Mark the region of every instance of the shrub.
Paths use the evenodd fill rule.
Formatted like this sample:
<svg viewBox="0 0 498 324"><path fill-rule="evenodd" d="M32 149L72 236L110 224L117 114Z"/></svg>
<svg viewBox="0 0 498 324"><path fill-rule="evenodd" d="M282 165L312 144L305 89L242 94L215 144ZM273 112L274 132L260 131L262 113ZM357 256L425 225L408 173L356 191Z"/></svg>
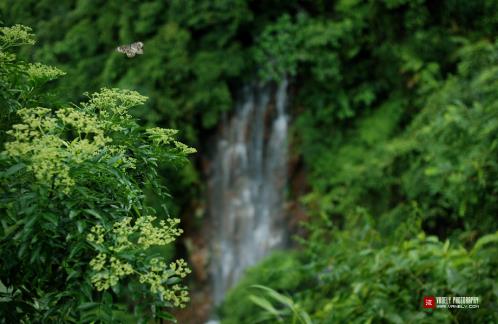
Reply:
<svg viewBox="0 0 498 324"><path fill-rule="evenodd" d="M29 64L18 60L11 50L20 45L35 43L28 27L20 26L0 29L0 99L6 108L2 112L0 192L0 211L2 215L0 231L0 284L2 322L115 322L144 321L148 318L173 318L162 308L177 306L183 307L188 300L188 292L180 280L190 272L183 260L170 260L167 255L168 247L182 231L176 227L180 221L145 204L144 188L152 188L159 197L167 196L163 187L158 181L157 168L162 164L179 167L187 161L187 155L196 151L175 140L176 130L156 128L143 129L129 113L130 109L144 103L147 98L134 91L104 88L99 92L87 95L88 99L80 104L60 104L41 92L49 81L63 74L60 70L39 64Z"/></svg>
<svg viewBox="0 0 498 324"><path fill-rule="evenodd" d="M305 280L301 265L297 254L289 252L275 252L255 267L248 269L243 279L229 292L219 310L220 316L223 324L248 323L254 323L264 317L264 312L258 305L250 301L249 296L256 291L252 286L257 284L271 287L274 289L287 292L296 290Z"/></svg>

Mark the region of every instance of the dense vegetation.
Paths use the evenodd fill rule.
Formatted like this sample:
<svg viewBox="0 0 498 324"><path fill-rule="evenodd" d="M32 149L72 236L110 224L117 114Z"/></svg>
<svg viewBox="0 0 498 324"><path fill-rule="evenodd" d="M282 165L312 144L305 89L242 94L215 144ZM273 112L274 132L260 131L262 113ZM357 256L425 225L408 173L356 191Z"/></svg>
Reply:
<svg viewBox="0 0 498 324"><path fill-rule="evenodd" d="M167 248L182 232L177 227L179 220L148 206L144 200L144 188L149 188L162 198L166 195L157 180L157 163L178 164L186 161L186 156L192 149L174 139L175 130L158 128L142 129L128 113L129 109L144 102L146 98L134 91L104 88L99 92L89 95L87 100L77 105L54 103L45 91L46 84L65 73L56 68L20 61L12 51L18 46L35 43L28 27L16 25L0 29L0 98L2 105L1 125L0 188L1 229L0 234L0 323L45 323L143 321L149 318L172 317L162 309L169 306L184 306L189 299L186 287L180 285L180 279L190 272L183 260L171 260Z"/></svg>
<svg viewBox="0 0 498 324"><path fill-rule="evenodd" d="M65 106L55 102L81 101L83 91L96 91L103 86L136 89L151 99L132 113L153 124L182 129L183 140L192 145L203 147L205 137L232 106L234 95L243 83L258 78L269 81L288 76L293 84L293 154L299 157L307 174L309 193L299 198L310 216L304 225L308 236L299 238L300 251L277 254L251 270L218 311L224 323L253 323L259 319L287 322L293 314L282 304L273 299L276 315L268 318L268 311L249 296L266 296L250 285L262 284L292 298L295 307L318 323L343 322L497 322L495 307L498 299L498 218L498 42L498 2L493 0L472 1L456 0L434 1L417 0L259 1L232 0L114 1L6 1L0 2L1 21L9 25L20 23L34 27L41 46L22 48L20 55L62 68L68 75L51 85L60 91L55 99L36 89L20 106ZM170 168L162 171L167 179L179 179L167 188L178 195L180 206L199 194L199 173L192 169L177 171ZM480 310L423 310L422 297L430 295L480 296ZM59 198L64 209L73 204L92 204L80 208L107 213L112 201L96 186L84 198ZM117 44L144 41L146 55L130 61L113 51ZM147 172L149 163L126 170L126 160L108 158L126 171L134 189L141 179L136 170ZM21 186L20 167L4 173L14 178L7 188ZM150 154L125 138L117 137L136 154ZM83 165L77 165L83 181L95 179ZM20 216L28 218L32 211L21 201L7 208L28 209ZM79 106L83 113L106 92L91 96L88 104ZM8 118L2 118L2 130L8 129L14 122ZM30 200L35 189L31 188L23 194Z"/></svg>

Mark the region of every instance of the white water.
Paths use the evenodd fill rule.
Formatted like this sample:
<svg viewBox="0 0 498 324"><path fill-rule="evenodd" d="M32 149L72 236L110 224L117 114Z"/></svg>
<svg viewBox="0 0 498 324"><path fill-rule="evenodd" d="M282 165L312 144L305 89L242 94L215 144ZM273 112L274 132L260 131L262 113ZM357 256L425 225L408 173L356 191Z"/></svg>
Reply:
<svg viewBox="0 0 498 324"><path fill-rule="evenodd" d="M213 228L211 232L211 261L210 266L213 288L214 304L221 302L227 290L233 286L241 277L245 269L263 258L271 250L282 246L287 238L283 216L284 191L287 179L287 140L288 118L286 111L288 81L284 80L276 88L268 85L258 85L245 88L232 116L223 122L222 128L217 140L215 156L212 162L208 186L209 210Z"/></svg>

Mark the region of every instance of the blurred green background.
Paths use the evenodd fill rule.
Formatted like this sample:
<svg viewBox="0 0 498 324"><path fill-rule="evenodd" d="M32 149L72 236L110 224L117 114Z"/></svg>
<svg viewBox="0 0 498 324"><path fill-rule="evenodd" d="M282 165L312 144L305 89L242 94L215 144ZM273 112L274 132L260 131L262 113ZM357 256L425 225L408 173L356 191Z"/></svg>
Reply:
<svg viewBox="0 0 498 324"><path fill-rule="evenodd" d="M300 242L298 251L278 253L251 270L217 311L223 323L254 323L259 320L289 322L292 315L282 303L274 303L279 315L268 319L266 310L250 300L251 284L264 284L292 298L316 323L421 323L425 322L486 323L497 322L498 276L498 42L498 1L428 0L249 1L241 0L101 1L1 0L0 19L6 26L19 23L32 27L37 36L37 46L23 49L22 56L65 70L68 74L53 85L61 92L61 101L77 102L84 91L95 91L104 86L133 89L150 98L145 107L134 112L147 124L179 129L183 141L199 149L198 161L209 148L205 138L213 132L223 112L232 110L235 92L248 82L257 78L272 82L289 76L292 84L291 156L306 176L306 193L291 193L289 197L306 209L305 233L295 239ZM203 183L199 163L181 172L164 170L169 190L175 198L173 212L186 211L194 200L202 200ZM427 310L422 307L422 298L426 296L481 296L479 310ZM144 55L129 60L114 51L116 46L136 41L145 42Z"/></svg>

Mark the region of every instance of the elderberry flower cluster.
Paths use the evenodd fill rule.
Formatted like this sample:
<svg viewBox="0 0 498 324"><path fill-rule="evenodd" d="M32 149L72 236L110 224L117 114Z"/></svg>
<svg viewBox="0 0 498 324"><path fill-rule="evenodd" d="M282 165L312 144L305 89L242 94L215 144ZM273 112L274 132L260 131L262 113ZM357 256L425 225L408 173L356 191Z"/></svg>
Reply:
<svg viewBox="0 0 498 324"><path fill-rule="evenodd" d="M179 132L177 130L173 129L166 129L157 127L153 127L146 130L146 132L151 140L156 144L168 144L172 143L175 139L175 135Z"/></svg>
<svg viewBox="0 0 498 324"><path fill-rule="evenodd" d="M186 263L183 259L179 259L174 262L170 263L169 267L170 267L171 270L175 272L175 274L181 278L183 278L188 274L191 272Z"/></svg>
<svg viewBox="0 0 498 324"><path fill-rule="evenodd" d="M90 233L87 235L87 239L88 241L96 244L100 244L104 243L104 233L105 231L103 227L99 224L98 224L94 226L93 226Z"/></svg>
<svg viewBox="0 0 498 324"><path fill-rule="evenodd" d="M90 261L90 266L95 272L91 279L92 284L95 286L98 291L106 290L112 286L116 285L122 277L132 274L134 271L133 267L128 263L117 258L113 256L109 257L104 253L99 253L95 258Z"/></svg>
<svg viewBox="0 0 498 324"><path fill-rule="evenodd" d="M4 48L12 46L16 46L26 44L35 44L34 34L31 33L32 29L29 27L18 24L10 27L0 27L0 42Z"/></svg>
<svg viewBox="0 0 498 324"><path fill-rule="evenodd" d="M18 159L27 165L27 169L32 172L37 180L65 193L69 193L76 181L71 175L74 168L78 168L78 164L95 159L98 155L100 161L112 161L112 166L123 170L136 168L136 159L125 145L120 145L113 136L118 130L120 134L126 133L136 125L127 113L128 108L142 103L147 99L134 91L114 89L103 89L98 93L92 94L88 102L83 104L79 107L66 107L55 110L41 107L19 109L20 123L13 125L12 129L7 132L14 139L5 145L5 154L10 157ZM29 67L28 74L32 80L47 80L59 76L62 72L53 68L46 67L40 64L34 64ZM184 153L189 153L196 151L172 138L177 131L154 129L147 134L161 133L162 140L153 144L168 144ZM164 233L151 236L157 240L157 236ZM167 141L165 136L169 136Z"/></svg>
<svg viewBox="0 0 498 324"><path fill-rule="evenodd" d="M106 232L102 226L98 224L92 227L91 232L87 236L87 240L92 243L101 244L104 242L104 235L109 234L112 244L108 244L107 248L112 251L119 252L129 248L135 248L139 246L144 249L154 245L163 246L171 243L179 236L183 233L182 229L176 228L181 220L171 218L159 221L159 226L154 226L155 216L141 216L131 225L132 217L125 217L114 223L112 230ZM130 236L134 237L135 241L130 241Z"/></svg>
<svg viewBox="0 0 498 324"><path fill-rule="evenodd" d="M175 227L181 221L178 219L169 218L167 221L161 220L160 223L160 227L156 227L152 224L157 217L150 216L146 216L138 219L135 224L135 227L140 234L140 236L137 243L145 248L147 248L153 245L166 245L174 241L176 237L181 235L184 231Z"/></svg>
<svg viewBox="0 0 498 324"><path fill-rule="evenodd" d="M53 80L61 76L65 75L66 73L57 68L49 66L39 63L34 64L29 64L26 71L30 79L35 82L42 81L46 81Z"/></svg>
<svg viewBox="0 0 498 324"><path fill-rule="evenodd" d="M130 108L138 105L142 105L147 99L147 97L140 95L137 91L122 89L114 89L102 88L100 91L91 95L86 95L89 97L89 101L83 106L88 110L92 110L99 114L102 118L117 117L120 119L128 119L132 116L128 114Z"/></svg>
<svg viewBox="0 0 498 324"><path fill-rule="evenodd" d="M180 142L175 140L175 136L178 131L173 129L167 129L157 127L151 128L146 130L146 132L154 144L159 145L169 145L171 144L177 149L178 153L185 154L191 154L196 152L196 149L188 146Z"/></svg>
<svg viewBox="0 0 498 324"><path fill-rule="evenodd" d="M160 258L154 258L150 260L150 271L139 276L139 282L148 284L152 293L158 293L161 299L172 303L174 306L183 308L189 300L188 292L186 287L175 284L168 288L164 283L166 283L170 280L176 277L183 278L192 271L186 266L186 262L182 259L180 259L175 262L171 263L169 269L166 265Z"/></svg>
<svg viewBox="0 0 498 324"><path fill-rule="evenodd" d="M117 284L121 278L128 275L137 274L139 282L148 285L152 293L158 294L161 299L169 302L178 307L184 307L189 298L187 288L175 283L191 272L186 263L183 259L177 260L168 266L163 258L157 257L147 260L145 251L152 246L162 246L172 243L183 231L177 228L180 220L176 219L160 220L157 227L154 223L157 217L151 216L142 216L133 221L132 217L125 217L113 224L112 228L107 229L98 224L92 227L90 232L87 236L87 241L96 246L101 252L91 260L89 265L92 270L91 281L98 291L105 290ZM129 255L130 253L135 254L133 265L124 260L123 253ZM131 259L127 256L126 260Z"/></svg>
<svg viewBox="0 0 498 324"><path fill-rule="evenodd" d="M14 125L7 133L15 139L5 144L5 151L8 156L28 162L28 170L33 172L36 179L43 183L53 184L54 188L58 188L67 194L75 183L74 179L70 175L71 167L93 158L112 140L105 135L100 122L95 117L73 108L63 108L54 112L47 108L38 107L34 108L22 108L17 111L21 119L21 123ZM64 131L71 129L77 136L72 139L66 137Z"/></svg>

